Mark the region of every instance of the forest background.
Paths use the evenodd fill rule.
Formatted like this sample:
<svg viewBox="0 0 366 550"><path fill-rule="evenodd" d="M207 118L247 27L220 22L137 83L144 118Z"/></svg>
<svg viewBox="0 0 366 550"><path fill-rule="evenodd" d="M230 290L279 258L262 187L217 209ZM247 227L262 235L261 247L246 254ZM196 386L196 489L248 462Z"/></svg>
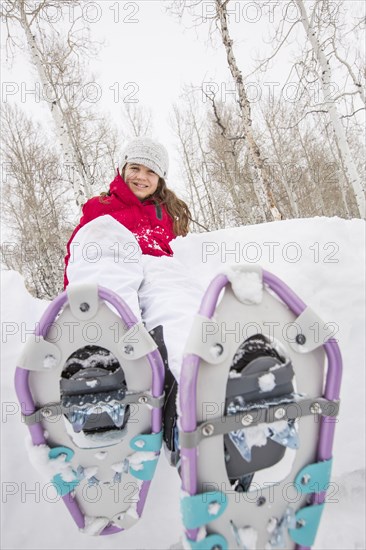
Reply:
<svg viewBox="0 0 366 550"><path fill-rule="evenodd" d="M170 152L171 166L167 184L190 205L192 217L191 231L200 232L286 219L336 216L347 219L365 217L364 183L365 165L365 3L356 1L305 0L281 1L214 0L154 1L6 0L1 2L2 50L1 110L2 268L16 270L24 277L28 290L38 298L53 299L62 289L63 259L67 240L79 220L82 203L106 189L120 163L120 151L126 140L139 135L149 135L164 143Z"/></svg>

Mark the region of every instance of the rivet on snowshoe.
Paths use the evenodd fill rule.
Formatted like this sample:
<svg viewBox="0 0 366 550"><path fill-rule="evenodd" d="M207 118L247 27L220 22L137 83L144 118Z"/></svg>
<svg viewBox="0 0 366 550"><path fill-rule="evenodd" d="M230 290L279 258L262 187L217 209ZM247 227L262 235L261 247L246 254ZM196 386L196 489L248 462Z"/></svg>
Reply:
<svg viewBox="0 0 366 550"><path fill-rule="evenodd" d="M212 550L222 550L222 546L218 545L216 545L212 547Z"/></svg>
<svg viewBox="0 0 366 550"><path fill-rule="evenodd" d="M215 358L220 357L223 353L224 349L222 345L219 343L217 343L212 346L211 345L210 352L211 356Z"/></svg>
<svg viewBox="0 0 366 550"><path fill-rule="evenodd" d="M214 426L211 424L206 424L202 429L202 434L207 437L212 435L214 432Z"/></svg>
<svg viewBox="0 0 366 550"><path fill-rule="evenodd" d="M128 344L124 346L124 353L128 355L130 355L134 353L134 347L130 344Z"/></svg>
<svg viewBox="0 0 366 550"><path fill-rule="evenodd" d="M252 423L254 419L252 415L250 414L246 414L241 420L242 425L247 426L248 426Z"/></svg>
<svg viewBox="0 0 366 550"><path fill-rule="evenodd" d="M50 369L55 367L57 363L57 361L56 357L52 354L47 354L44 359L43 363L43 367L46 369Z"/></svg>
<svg viewBox="0 0 366 550"><path fill-rule="evenodd" d="M275 418L279 420L283 418L286 414L286 410L282 407L279 407L275 412L274 414Z"/></svg>
<svg viewBox="0 0 366 550"><path fill-rule="evenodd" d="M322 409L319 403L315 402L311 405L310 410L310 412L313 414L320 414L322 413Z"/></svg>
<svg viewBox="0 0 366 550"><path fill-rule="evenodd" d="M301 519L296 522L296 528L301 528L305 526L306 525L306 521L303 519Z"/></svg>
<svg viewBox="0 0 366 550"><path fill-rule="evenodd" d="M306 341L306 339L305 335L300 333L299 335L298 333L295 339L297 344L302 345L304 345Z"/></svg>
<svg viewBox="0 0 366 550"><path fill-rule="evenodd" d="M82 303L81 303L79 308L82 312L86 312L90 309L90 305L88 303L84 302Z"/></svg>
<svg viewBox="0 0 366 550"><path fill-rule="evenodd" d="M309 482L311 478L312 477L308 474L305 474L301 479L301 484L303 485L307 485Z"/></svg>
<svg viewBox="0 0 366 550"><path fill-rule="evenodd" d="M262 496L258 498L256 504L258 507L263 506L266 502L266 498L263 496Z"/></svg>
<svg viewBox="0 0 366 550"><path fill-rule="evenodd" d="M138 402L142 404L146 404L148 401L147 397L145 396L141 396L140 398L139 396Z"/></svg>
<svg viewBox="0 0 366 550"><path fill-rule="evenodd" d="M45 408L47 409L43 409L41 413L44 418L50 418L48 417L52 416L52 410L49 408Z"/></svg>

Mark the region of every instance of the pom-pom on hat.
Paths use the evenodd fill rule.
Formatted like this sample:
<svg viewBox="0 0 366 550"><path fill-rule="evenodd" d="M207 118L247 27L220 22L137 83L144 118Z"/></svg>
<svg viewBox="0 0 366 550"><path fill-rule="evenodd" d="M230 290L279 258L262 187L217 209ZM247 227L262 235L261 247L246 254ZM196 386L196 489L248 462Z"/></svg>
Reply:
<svg viewBox="0 0 366 550"><path fill-rule="evenodd" d="M122 152L122 169L126 163L132 163L141 164L151 169L162 178L167 178L169 163L168 153L164 146L150 138L146 137L138 137L127 144Z"/></svg>

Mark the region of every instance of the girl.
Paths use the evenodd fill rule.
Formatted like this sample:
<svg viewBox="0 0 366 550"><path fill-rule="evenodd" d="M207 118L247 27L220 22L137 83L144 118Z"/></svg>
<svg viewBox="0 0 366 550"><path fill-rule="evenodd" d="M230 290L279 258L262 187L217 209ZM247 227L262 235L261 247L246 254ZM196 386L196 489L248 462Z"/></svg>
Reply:
<svg viewBox="0 0 366 550"><path fill-rule="evenodd" d="M167 150L160 144L150 138L142 137L129 142L122 153L122 172L117 171L117 175L110 185L109 191L91 199L83 207L83 216L68 242L65 275L65 286L70 282L86 283L95 282L114 291L126 301L138 319L143 321L149 332L162 324L168 355L169 366L175 377L179 377L184 345L195 313L198 309L203 290L191 280L187 268L174 258L170 242L177 236L185 236L188 232L190 214L187 205L168 189L165 182L169 163Z"/></svg>

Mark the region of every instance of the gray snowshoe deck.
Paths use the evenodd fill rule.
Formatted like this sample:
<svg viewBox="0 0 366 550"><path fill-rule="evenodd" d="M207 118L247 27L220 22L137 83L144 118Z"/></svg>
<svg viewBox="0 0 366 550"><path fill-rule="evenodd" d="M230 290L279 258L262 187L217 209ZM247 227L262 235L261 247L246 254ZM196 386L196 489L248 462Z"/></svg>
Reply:
<svg viewBox="0 0 366 550"><path fill-rule="evenodd" d="M331 365L323 345L326 339L311 342L312 324L320 319L308 310L306 318L296 313L262 281L262 273L255 270L263 285L262 299L255 303L238 298L226 276L220 275L211 284L204 298L187 343L179 390L182 497L182 514L186 532L185 544L192 549L260 549L308 547L313 543L330 477L332 432L324 433L324 425L333 430L338 407L340 376L329 373L341 367L340 354ZM332 383L334 396L324 396L331 375ZM251 351L250 343L262 339L263 346ZM282 295L292 292L273 276L265 272L268 279L272 276L285 291ZM243 267L243 285L247 270ZM224 295L218 300L224 287Z"/></svg>
<svg viewBox="0 0 366 550"><path fill-rule="evenodd" d="M112 293L95 285L71 286L51 304L41 320L39 333L30 338L24 348L16 375L16 387L19 400L22 405L23 419L28 426L32 437L34 458L40 453L48 453L49 464L55 471L52 481L58 493L63 499L79 528L89 534L111 534L130 527L139 520L161 448L162 436L161 411L164 399L163 392L164 368L157 346L142 324L138 323L124 302ZM105 300L109 301L114 310L106 304ZM57 471L57 460L62 467Z"/></svg>

